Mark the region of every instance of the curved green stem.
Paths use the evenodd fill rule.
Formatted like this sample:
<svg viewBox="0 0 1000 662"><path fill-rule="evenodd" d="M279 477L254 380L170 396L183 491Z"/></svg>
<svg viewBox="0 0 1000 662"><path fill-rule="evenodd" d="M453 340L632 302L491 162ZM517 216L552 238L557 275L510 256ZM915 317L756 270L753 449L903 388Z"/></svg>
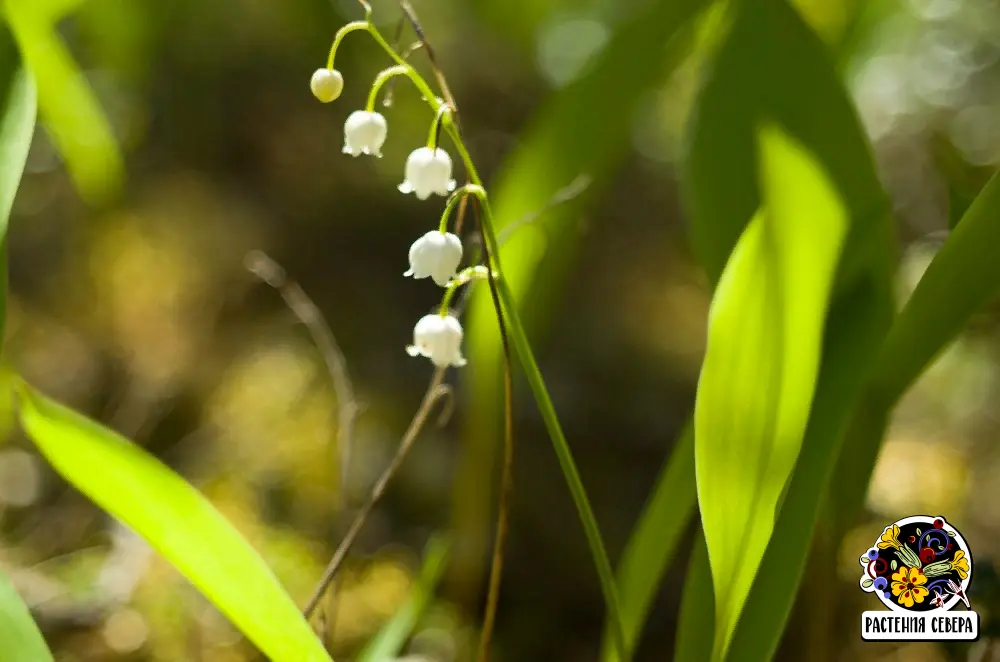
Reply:
<svg viewBox="0 0 1000 662"><path fill-rule="evenodd" d="M439 224L439 231L443 233L447 231L448 223L451 214L466 195L473 194L480 196L473 191L473 187L482 189L476 185L466 184L455 190L448 199Z"/></svg>
<svg viewBox="0 0 1000 662"><path fill-rule="evenodd" d="M438 143L444 115L449 114L449 109L447 104L441 104L436 112L435 118L430 127L427 145L431 150L436 150Z"/></svg>
<svg viewBox="0 0 1000 662"><path fill-rule="evenodd" d="M396 65L380 72L373 82L366 105L366 111L370 113L374 111L375 106L378 94L380 90L389 79L398 75L407 75L407 68L400 65Z"/></svg>
<svg viewBox="0 0 1000 662"><path fill-rule="evenodd" d="M334 69L334 61L336 53L344 37L351 32L359 30L368 30L370 23L366 20L362 21L354 21L343 26L336 34L328 56L327 65L327 69Z"/></svg>
<svg viewBox="0 0 1000 662"><path fill-rule="evenodd" d="M373 25L368 24L368 31L393 60L408 69L407 74L421 92L433 111L440 114L442 125L450 137L465 167L468 178L472 183L458 190L478 197L483 211L483 238L491 263L487 265L490 277L497 287L502 310L496 312L505 316L510 335L549 435L573 500L576 507L594 560L612 628L613 636L621 661L628 662L631 658L625 646L620 607L614 573L605 548L599 527L553 404L534 356L518 312L517 303L503 275L499 254L500 245L497 240L489 201L481 179L451 114L440 112L444 102L437 98L428 84L385 40ZM445 295L448 300L454 289L450 289ZM461 199L456 194L449 202Z"/></svg>

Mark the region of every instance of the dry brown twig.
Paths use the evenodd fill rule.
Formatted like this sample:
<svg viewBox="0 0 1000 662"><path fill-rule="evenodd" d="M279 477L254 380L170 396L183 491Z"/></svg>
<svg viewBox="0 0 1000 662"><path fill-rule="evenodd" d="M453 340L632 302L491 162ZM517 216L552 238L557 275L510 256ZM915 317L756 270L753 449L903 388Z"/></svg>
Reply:
<svg viewBox="0 0 1000 662"><path fill-rule="evenodd" d="M334 579L339 568L355 541L370 513L383 494L388 484L395 475L426 422L436 402L449 393L449 387L443 384L445 368L436 369L429 388L424 397L405 434L393 459L375 484L369 497L355 516L351 525L327 566L318 584L303 610L304 615L308 618L312 615L323 595Z"/></svg>
<svg viewBox="0 0 1000 662"><path fill-rule="evenodd" d="M280 295L289 309L306 328L322 356L331 379L338 404L338 423L336 440L339 457L340 480L338 506L340 517L345 517L348 508L347 489L353 445L353 433L357 416L360 410L347 366L346 359L330 327L318 307L297 282L290 280L282 267L262 251L257 250L249 252L245 259L245 267L259 279L276 290ZM337 604L336 599L338 591L334 590L320 626L321 638L328 643L336 621Z"/></svg>

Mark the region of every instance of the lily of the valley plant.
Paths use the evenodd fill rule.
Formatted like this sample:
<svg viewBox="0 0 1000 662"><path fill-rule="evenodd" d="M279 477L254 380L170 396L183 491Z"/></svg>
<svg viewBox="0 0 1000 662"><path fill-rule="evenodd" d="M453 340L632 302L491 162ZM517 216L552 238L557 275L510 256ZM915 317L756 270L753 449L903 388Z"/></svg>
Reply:
<svg viewBox="0 0 1000 662"><path fill-rule="evenodd" d="M462 367L466 362L461 352L463 329L459 320L451 313L448 305L457 287L475 279L488 277L486 268L470 268L458 274L463 255L462 239L448 231L449 217L457 202L466 195L473 195L485 202L486 192L476 183L456 189L456 181L452 178L453 162L447 151L437 144L443 128L457 141L467 171L471 178L475 170L452 122L452 110L445 101L432 94L426 81L392 49L367 18L347 24L337 33L330 51L327 66L314 72L310 85L313 95L324 104L339 98L344 86L343 75L334 68L336 52L344 36L353 31L363 30L371 34L398 64L379 73L373 82L365 109L352 112L345 121L343 153L357 157L363 154L382 158L381 149L387 138L388 126L386 118L374 109L381 87L393 76L406 76L414 83L435 114L430 126L426 145L415 148L406 160L403 180L397 189L404 194L412 194L424 201L433 195L450 196L436 230L431 230L414 241L409 251L409 268L404 275L416 279L429 278L445 290L438 312L423 316L413 327L413 344L405 348L410 355L427 357L437 367Z"/></svg>
<svg viewBox="0 0 1000 662"><path fill-rule="evenodd" d="M623 662L628 662L614 576L594 515L518 314L516 303L503 275L489 196L460 134L452 106L435 94L425 79L385 40L370 20L371 8L364 1L366 19L349 23L336 32L325 67L312 74L311 89L318 100L325 103L338 99L344 87L343 75L335 69L335 55L345 36L358 30L368 33L396 64L381 71L374 79L364 109L350 113L344 125L344 152L353 156L369 155L378 158L389 134L387 119L374 109L381 89L394 76L408 77L433 113L425 143L414 147L402 167L402 180L397 190L425 201L437 195L447 199L436 229L430 229L413 242L408 254L409 268L404 275L416 279L429 278L444 290L440 305L415 323L412 343L406 347L407 354L428 358L438 370L467 364L462 352L463 327L449 305L458 288L475 280L489 280L505 356L505 399L507 403L505 420L504 467L509 466L513 451L511 412L510 346L514 347L547 428L582 523L597 570L608 611L613 640ZM458 232L449 232L450 217L462 201L471 196L478 205L483 263L460 268L465 253ZM506 528L503 505L498 523L488 601L479 658L486 661L500 577L500 555ZM456 187L451 156L440 139L448 137L468 180L464 186ZM509 471L505 468L503 481L509 486Z"/></svg>

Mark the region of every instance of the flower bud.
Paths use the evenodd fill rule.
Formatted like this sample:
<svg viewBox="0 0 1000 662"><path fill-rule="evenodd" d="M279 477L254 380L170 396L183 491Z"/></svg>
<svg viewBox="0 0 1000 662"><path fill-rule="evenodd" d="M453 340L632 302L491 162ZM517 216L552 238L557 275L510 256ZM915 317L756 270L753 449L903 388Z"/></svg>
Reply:
<svg viewBox="0 0 1000 662"><path fill-rule="evenodd" d="M417 279L429 277L438 285L444 287L455 277L457 269L461 261L463 252L462 245L459 237L451 233L445 233L435 230L426 233L412 244L409 253L410 269L403 275Z"/></svg>
<svg viewBox="0 0 1000 662"><path fill-rule="evenodd" d="M343 152L356 157L361 154L369 154L381 158L381 148L386 139L387 131L387 124L385 118L379 112L355 111L349 115L345 123L344 130L345 141Z"/></svg>
<svg viewBox="0 0 1000 662"><path fill-rule="evenodd" d="M416 324L414 328L414 344L407 347L406 351L411 356L423 356L430 359L433 364L438 367L461 367L467 364L461 353L461 345L463 337L463 329L458 319L450 315L441 315L436 313L424 316Z"/></svg>
<svg viewBox="0 0 1000 662"><path fill-rule="evenodd" d="M340 96L344 86L343 78L340 72L334 69L321 68L316 70L312 76L310 83L310 87L313 94L318 100L324 103L331 102Z"/></svg>
<svg viewBox="0 0 1000 662"><path fill-rule="evenodd" d="M452 176L452 162L447 152L439 148L422 147L413 151L407 159L405 169L405 179L398 187L399 191L405 194L414 193L418 199L425 200L432 194L446 196L455 189L456 183Z"/></svg>

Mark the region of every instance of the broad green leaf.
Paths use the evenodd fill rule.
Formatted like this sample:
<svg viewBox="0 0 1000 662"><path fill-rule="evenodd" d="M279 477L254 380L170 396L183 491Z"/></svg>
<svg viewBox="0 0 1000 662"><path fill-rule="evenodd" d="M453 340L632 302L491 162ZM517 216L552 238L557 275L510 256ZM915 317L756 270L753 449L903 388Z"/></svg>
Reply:
<svg viewBox="0 0 1000 662"><path fill-rule="evenodd" d="M384 662L395 659L399 656L406 642L410 637L420 618L432 600L434 592L447 564L449 548L449 542L443 537L434 537L427 544L421 569L408 599L396 612L393 616L367 644L357 658L357 662Z"/></svg>
<svg viewBox="0 0 1000 662"><path fill-rule="evenodd" d="M806 557L819 505L830 483L830 467L835 463L856 390L871 366L871 358L892 315L888 264L893 257L888 222L889 203L876 177L866 139L825 47L785 2L766 0L738 8L728 37L710 70L690 126L687 157L683 163L685 205L689 213L694 249L714 282L718 277L746 223L762 201L752 128L759 117L771 117L810 151L828 175L847 208L851 223L839 270L835 300L825 334L827 341L815 402L831 406L813 411L796 468L762 566L755 581L743 613L755 626L739 625L729 650L731 660L767 660L775 650L801 577L801 560ZM697 594L685 598L684 609L704 609ZM699 639L700 633L682 632L678 643ZM852 316L861 329L854 335L840 333L850 327ZM706 620L682 615L682 621L696 626ZM829 392L841 394L838 402L824 402Z"/></svg>
<svg viewBox="0 0 1000 662"><path fill-rule="evenodd" d="M881 342L892 318L892 296L886 263L882 268L874 268L848 292L837 299L830 311L826 334L828 340L809 423L801 451L767 550L730 646L729 659L735 662L762 662L773 658L808 561L808 551L852 412L865 412L872 403L859 395L871 371Z"/></svg>
<svg viewBox="0 0 1000 662"><path fill-rule="evenodd" d="M681 52L678 34L693 23L692 19L709 4L709 0L657 0L620 25L581 76L548 99L503 167L490 191L498 231L508 228L541 211L538 227L522 226L502 250L503 274L536 342L542 336L544 319L538 312L562 284L577 245L579 215L584 196L547 210L554 197L582 175L594 183L588 195L601 185L628 150L635 110L646 91L663 79ZM489 488L493 453L499 445L502 364L492 300L486 286L480 286L474 295L467 317L466 350L477 369L466 383L470 389L467 436L469 440L456 486L455 529L471 540L485 540L486 532L478 529L489 519ZM460 557L455 559L460 568L472 562Z"/></svg>
<svg viewBox="0 0 1000 662"><path fill-rule="evenodd" d="M51 662L53 658L40 631L31 616L27 607L5 574L0 571L0 647L2 647L4 662Z"/></svg>
<svg viewBox="0 0 1000 662"><path fill-rule="evenodd" d="M695 450L698 496L715 589L716 625L713 659L723 658L770 538L782 494L794 468L806 428L819 368L827 308L848 227L848 214L832 182L812 155L776 127L769 124L760 131L761 171L765 207L747 227L721 277L711 306L707 350L700 377L695 412Z"/></svg>
<svg viewBox="0 0 1000 662"><path fill-rule="evenodd" d="M617 582L621 607L626 649L633 652L639 638L650 607L685 531L688 527L695 504L695 480L693 430L689 424L683 431L677 444L657 481L653 491L629 540L619 564ZM608 662L620 660L609 633L605 632L602 660Z"/></svg>
<svg viewBox="0 0 1000 662"><path fill-rule="evenodd" d="M54 469L98 506L143 537L219 608L250 641L275 662L329 662L330 658L297 607L265 563L236 530L194 487L135 444L81 415L49 399L22 382L18 384L19 413L22 426Z"/></svg>
<svg viewBox="0 0 1000 662"><path fill-rule="evenodd" d="M99 202L116 192L123 174L122 157L108 121L85 78L52 23L53 16L44 2L24 2L20 0L2 0L7 20L18 44L27 69L31 72L38 89L38 102L42 122L65 160L71 176L81 194L90 201Z"/></svg>
<svg viewBox="0 0 1000 662"><path fill-rule="evenodd" d="M845 287L866 268L871 243L868 239L873 223L887 215L890 205L879 183L867 143L854 110L840 82L824 45L783 0L763 0L738 5L730 32L709 70L688 129L686 156L682 164L684 202L690 221L689 230L694 251L712 282L716 282L744 228L761 203L754 128L761 119L774 120L816 156L842 196L853 221L845 250L846 261L841 267L839 287Z"/></svg>

